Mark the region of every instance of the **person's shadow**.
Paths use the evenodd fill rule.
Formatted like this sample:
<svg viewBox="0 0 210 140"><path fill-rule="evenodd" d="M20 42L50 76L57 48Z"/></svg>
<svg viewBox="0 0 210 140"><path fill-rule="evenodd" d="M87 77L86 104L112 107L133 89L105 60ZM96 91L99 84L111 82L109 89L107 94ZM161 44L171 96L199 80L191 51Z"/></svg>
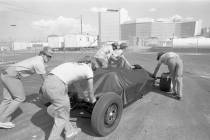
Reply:
<svg viewBox="0 0 210 140"><path fill-rule="evenodd" d="M33 93L35 94L32 94L26 97L26 102L34 104L38 107L42 109L36 112L35 113L31 118L31 122L36 126L40 128L41 128L41 129L44 133L45 134L45 138L43 139L47 140L49 136L51 129L53 125L53 118L48 115L47 112L47 108L42 100L40 100L39 95L37 93Z"/></svg>
<svg viewBox="0 0 210 140"><path fill-rule="evenodd" d="M157 83L152 86L152 91L158 94L171 98L177 100L179 100L176 95L175 96L172 92L168 92L160 90L158 81Z"/></svg>
<svg viewBox="0 0 210 140"><path fill-rule="evenodd" d="M31 121L34 125L40 128L41 128L45 135L45 138L43 139L47 140L48 138L54 123L53 120L53 119L47 112L47 106L48 106L51 104L48 102L38 98L38 94L33 94L26 97L26 102L32 103L39 107L40 108L42 108L32 116ZM73 125L74 126L78 128L81 128L82 132L92 136L97 136L93 131L91 127L91 120L90 122L91 115L90 113L85 111L86 110L79 108L75 108L77 109L72 109L70 112L70 121ZM63 132L61 136L65 136Z"/></svg>

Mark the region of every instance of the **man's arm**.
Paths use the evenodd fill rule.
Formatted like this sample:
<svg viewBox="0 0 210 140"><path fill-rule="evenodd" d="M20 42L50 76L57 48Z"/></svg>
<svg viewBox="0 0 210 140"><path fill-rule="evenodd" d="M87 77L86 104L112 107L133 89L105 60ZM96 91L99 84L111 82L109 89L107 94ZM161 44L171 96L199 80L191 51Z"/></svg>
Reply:
<svg viewBox="0 0 210 140"><path fill-rule="evenodd" d="M133 69L134 67L134 65L133 67L125 57L126 56L122 55L121 58L124 62L124 67L128 69Z"/></svg>
<svg viewBox="0 0 210 140"><path fill-rule="evenodd" d="M46 74L40 74L42 80L44 81L45 77L46 79Z"/></svg>
<svg viewBox="0 0 210 140"><path fill-rule="evenodd" d="M157 72L158 72L160 67L162 63L160 62L159 61L156 67L152 76L155 78L157 74Z"/></svg>
<svg viewBox="0 0 210 140"><path fill-rule="evenodd" d="M93 78L89 78L91 79L88 79L87 83L88 81L88 92L89 94L88 93L89 99L89 101L92 103L96 102L96 99L94 95L93 86Z"/></svg>

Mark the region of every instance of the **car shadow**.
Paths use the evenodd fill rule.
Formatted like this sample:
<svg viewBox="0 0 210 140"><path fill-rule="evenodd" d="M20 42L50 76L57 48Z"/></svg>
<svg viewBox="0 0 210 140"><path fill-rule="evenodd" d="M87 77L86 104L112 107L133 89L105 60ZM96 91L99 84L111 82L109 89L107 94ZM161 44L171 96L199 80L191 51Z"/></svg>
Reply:
<svg viewBox="0 0 210 140"><path fill-rule="evenodd" d="M85 110L85 109L76 108L76 109L71 110L70 114L70 118L76 120L76 124L78 128L81 128L82 132L83 132L91 136L97 137L99 136L95 134L91 126L91 113L90 113L86 111ZM71 121L73 121L72 119Z"/></svg>
<svg viewBox="0 0 210 140"><path fill-rule="evenodd" d="M53 119L52 117L48 115L47 110L48 103L47 105L45 101L40 101L42 100L37 97L39 97L38 94L32 94L26 97L26 102L35 104L38 107L42 109L40 110L34 114L33 115L31 119L31 121L34 125L38 127L44 132L45 136L45 140L49 139L48 138L53 125ZM70 122L75 126L79 128L81 128L82 132L86 133L88 135L93 136L97 136L93 131L91 125L91 119L90 121L91 116L90 113L85 111L84 109L76 108L77 109L72 109L70 112ZM65 135L63 134L63 132L61 136Z"/></svg>

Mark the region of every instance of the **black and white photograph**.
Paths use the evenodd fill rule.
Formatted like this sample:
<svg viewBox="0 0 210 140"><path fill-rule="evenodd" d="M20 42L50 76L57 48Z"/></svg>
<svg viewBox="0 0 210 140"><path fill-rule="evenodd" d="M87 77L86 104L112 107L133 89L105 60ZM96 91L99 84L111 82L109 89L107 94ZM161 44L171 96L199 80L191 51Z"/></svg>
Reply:
<svg viewBox="0 0 210 140"><path fill-rule="evenodd" d="M210 0L0 0L0 140L210 140L210 15Z"/></svg>

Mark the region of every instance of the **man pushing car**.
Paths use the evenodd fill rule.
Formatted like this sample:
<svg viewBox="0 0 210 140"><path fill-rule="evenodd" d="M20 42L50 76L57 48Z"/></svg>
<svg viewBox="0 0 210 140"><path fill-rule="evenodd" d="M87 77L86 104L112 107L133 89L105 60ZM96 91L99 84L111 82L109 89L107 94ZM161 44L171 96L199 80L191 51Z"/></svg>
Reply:
<svg viewBox="0 0 210 140"><path fill-rule="evenodd" d="M39 74L43 80L44 80L46 72L46 64L50 61L53 54L52 50L50 48L46 47L40 52L39 56L35 56L21 61L17 63L10 65L4 70L2 72L0 78L2 82L3 88L3 99L0 105L0 128L11 128L15 127L15 124L11 122L11 118L12 114L16 111L19 106L25 99L25 93L24 88L22 82L22 78L31 76L31 75L35 74Z"/></svg>
<svg viewBox="0 0 210 140"><path fill-rule="evenodd" d="M61 132L62 134L63 128L65 131L65 136L66 138L70 138L78 134L81 130L78 128L73 128L70 122L69 123L70 111L70 101L68 95L68 85L70 85L74 82L85 79L87 81L88 89L88 96L86 100L92 103L96 102L96 98L94 97L93 88L93 70L95 70L95 64L93 60L90 56L87 56L77 62L70 62L64 63L52 69L46 78L42 86L42 88L43 96L49 99L52 104L49 106L47 110L48 114L54 118L54 124L49 137L49 140L55 140L59 139Z"/></svg>

